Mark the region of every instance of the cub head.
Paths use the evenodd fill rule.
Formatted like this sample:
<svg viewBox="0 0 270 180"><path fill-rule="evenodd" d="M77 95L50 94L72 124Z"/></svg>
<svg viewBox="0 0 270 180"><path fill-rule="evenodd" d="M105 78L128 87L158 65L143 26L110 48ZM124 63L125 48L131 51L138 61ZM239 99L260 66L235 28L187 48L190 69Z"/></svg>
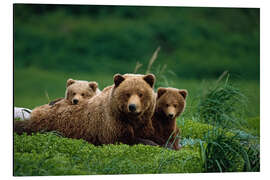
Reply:
<svg viewBox="0 0 270 180"><path fill-rule="evenodd" d="M177 117L184 111L186 103L186 98L188 94L187 90L183 89L170 88L166 88L160 87L162 88L158 88L157 92L156 111L157 112L162 114L169 119L174 119Z"/></svg>
<svg viewBox="0 0 270 180"><path fill-rule="evenodd" d="M66 90L65 97L70 103L75 105L80 103L87 99L89 99L100 92L99 88L98 90L98 85L96 82L92 81L89 82L85 81L78 80L68 79L66 85Z"/></svg>
<svg viewBox="0 0 270 180"><path fill-rule="evenodd" d="M153 109L155 105L155 95L153 89L155 81L155 76L152 74L145 75L131 74L119 75L121 74L116 74L114 77L114 86L113 95L112 95L117 108L121 113L128 114L134 116L139 115L145 112L146 110Z"/></svg>

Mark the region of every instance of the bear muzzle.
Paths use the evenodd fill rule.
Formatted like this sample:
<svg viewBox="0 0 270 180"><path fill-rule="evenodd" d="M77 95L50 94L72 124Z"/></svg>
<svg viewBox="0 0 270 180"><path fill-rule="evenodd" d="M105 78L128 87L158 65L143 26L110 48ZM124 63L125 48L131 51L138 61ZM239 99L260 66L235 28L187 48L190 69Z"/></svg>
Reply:
<svg viewBox="0 0 270 180"><path fill-rule="evenodd" d="M75 104L75 105L79 103L79 100L77 99L73 99L73 104Z"/></svg>
<svg viewBox="0 0 270 180"><path fill-rule="evenodd" d="M170 119L173 119L175 115L173 113L169 113L168 116Z"/></svg>
<svg viewBox="0 0 270 180"><path fill-rule="evenodd" d="M129 104L128 107L129 111L132 112L136 112L136 105L134 104Z"/></svg>
<svg viewBox="0 0 270 180"><path fill-rule="evenodd" d="M139 114L141 111L140 103L140 99L137 95L133 95L129 98L127 106L128 113L129 112L133 114Z"/></svg>
<svg viewBox="0 0 270 180"><path fill-rule="evenodd" d="M170 106L169 106L167 110L167 113L166 114L169 119L173 119L175 117L176 113L176 109L174 107Z"/></svg>

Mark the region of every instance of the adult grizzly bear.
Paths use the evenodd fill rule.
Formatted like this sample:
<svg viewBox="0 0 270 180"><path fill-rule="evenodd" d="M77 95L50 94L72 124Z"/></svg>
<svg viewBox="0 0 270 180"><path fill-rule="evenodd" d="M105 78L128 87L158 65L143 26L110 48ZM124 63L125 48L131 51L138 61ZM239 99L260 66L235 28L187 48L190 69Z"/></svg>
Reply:
<svg viewBox="0 0 270 180"><path fill-rule="evenodd" d="M158 144L163 146L167 144L170 146L174 146L172 148L176 150L180 149L179 143L180 137L179 139L180 132L179 128L177 126L176 122L176 118L184 111L186 103L186 98L188 93L187 90L183 89L169 88L164 88L160 87L162 88L158 88L157 93L156 107L154 115L152 118L153 128L154 126L155 132L154 139L152 139L158 143Z"/></svg>
<svg viewBox="0 0 270 180"><path fill-rule="evenodd" d="M155 80L155 76L151 74L145 75L126 74L124 75L116 74L114 77L114 85L106 88L100 93L81 105L69 106L60 112L58 106L53 106L47 113L33 113L29 121L25 121L23 125L15 122L15 132L22 132L22 130L28 133L42 131L51 131L53 130L61 132L66 137L81 139L81 138L95 145L108 144L113 144L119 142L131 145L141 143L145 144L158 145L155 143L145 138L149 137L153 132L151 118L154 113L156 100L153 88ZM37 116L33 115L35 114L40 114Z"/></svg>

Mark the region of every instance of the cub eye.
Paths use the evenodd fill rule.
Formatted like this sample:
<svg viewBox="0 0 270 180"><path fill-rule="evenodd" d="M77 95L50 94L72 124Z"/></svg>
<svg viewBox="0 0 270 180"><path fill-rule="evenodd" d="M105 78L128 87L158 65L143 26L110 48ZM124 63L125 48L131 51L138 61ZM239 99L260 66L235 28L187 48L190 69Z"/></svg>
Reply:
<svg viewBox="0 0 270 180"><path fill-rule="evenodd" d="M82 93L81 96L84 96L86 94Z"/></svg>
<svg viewBox="0 0 270 180"><path fill-rule="evenodd" d="M175 109L177 106L177 104L174 104Z"/></svg>
<svg viewBox="0 0 270 180"><path fill-rule="evenodd" d="M74 96L76 93L73 93Z"/></svg>
<svg viewBox="0 0 270 180"><path fill-rule="evenodd" d="M130 93L126 93L126 97L130 97Z"/></svg>
<svg viewBox="0 0 270 180"><path fill-rule="evenodd" d="M141 97L144 95L141 93L138 94L140 98Z"/></svg>
<svg viewBox="0 0 270 180"><path fill-rule="evenodd" d="M166 107L169 107L169 104L166 104Z"/></svg>

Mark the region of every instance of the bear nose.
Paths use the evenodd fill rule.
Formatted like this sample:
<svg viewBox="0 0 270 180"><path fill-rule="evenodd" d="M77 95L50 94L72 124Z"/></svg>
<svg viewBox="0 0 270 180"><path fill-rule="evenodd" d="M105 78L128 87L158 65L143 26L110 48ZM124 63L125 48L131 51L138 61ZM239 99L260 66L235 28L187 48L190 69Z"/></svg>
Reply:
<svg viewBox="0 0 270 180"><path fill-rule="evenodd" d="M78 99L74 99L73 102L74 104L78 104L79 100L78 102Z"/></svg>
<svg viewBox="0 0 270 180"><path fill-rule="evenodd" d="M128 107L131 112L135 112L136 110L136 105L134 104L130 104Z"/></svg>
<svg viewBox="0 0 270 180"><path fill-rule="evenodd" d="M170 113L168 116L171 118L175 117L173 116L175 115Z"/></svg>

